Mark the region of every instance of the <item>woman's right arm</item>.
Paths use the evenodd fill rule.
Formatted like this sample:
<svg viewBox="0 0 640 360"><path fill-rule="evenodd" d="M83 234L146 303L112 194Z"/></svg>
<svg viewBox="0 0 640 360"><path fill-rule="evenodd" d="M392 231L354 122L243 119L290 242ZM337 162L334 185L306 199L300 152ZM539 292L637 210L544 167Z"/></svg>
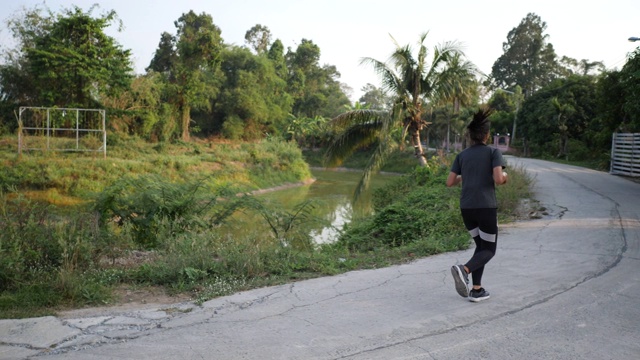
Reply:
<svg viewBox="0 0 640 360"><path fill-rule="evenodd" d="M493 178L496 185L502 185L507 183L507 173L503 171L502 166L498 166L493 168Z"/></svg>

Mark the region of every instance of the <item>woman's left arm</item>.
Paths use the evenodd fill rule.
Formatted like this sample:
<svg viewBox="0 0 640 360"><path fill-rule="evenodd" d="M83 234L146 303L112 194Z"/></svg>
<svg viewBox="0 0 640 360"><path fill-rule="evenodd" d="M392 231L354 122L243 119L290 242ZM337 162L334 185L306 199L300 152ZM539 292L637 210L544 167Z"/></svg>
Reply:
<svg viewBox="0 0 640 360"><path fill-rule="evenodd" d="M446 181L446 183L447 187L451 187L457 185L462 182L462 180L461 176L454 172L450 172L450 173Z"/></svg>

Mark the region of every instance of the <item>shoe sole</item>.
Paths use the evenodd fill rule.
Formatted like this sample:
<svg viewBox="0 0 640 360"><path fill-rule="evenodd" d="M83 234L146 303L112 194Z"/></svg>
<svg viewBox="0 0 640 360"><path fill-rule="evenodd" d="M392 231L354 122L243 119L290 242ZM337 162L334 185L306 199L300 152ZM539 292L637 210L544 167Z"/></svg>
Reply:
<svg viewBox="0 0 640 360"><path fill-rule="evenodd" d="M470 296L468 297L469 301L474 302L479 302L490 298L490 297L488 294L487 296L476 298Z"/></svg>
<svg viewBox="0 0 640 360"><path fill-rule="evenodd" d="M456 290L460 296L465 297L469 297L469 291L467 283L466 283L463 275L460 268L457 266L452 266L451 271L454 279L455 285Z"/></svg>

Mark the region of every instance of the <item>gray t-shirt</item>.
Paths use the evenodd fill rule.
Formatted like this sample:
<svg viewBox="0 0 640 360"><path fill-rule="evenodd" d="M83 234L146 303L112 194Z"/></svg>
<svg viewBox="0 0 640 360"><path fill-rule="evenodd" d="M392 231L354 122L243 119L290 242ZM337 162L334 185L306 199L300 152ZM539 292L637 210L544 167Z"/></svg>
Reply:
<svg viewBox="0 0 640 360"><path fill-rule="evenodd" d="M501 152L494 148L489 147L483 144L477 144L464 150L457 155L451 167L451 171L462 176L462 189L460 201L460 209L466 209L489 208L497 208L497 202L495 192L495 184L493 178L493 168L499 166L505 166Z"/></svg>

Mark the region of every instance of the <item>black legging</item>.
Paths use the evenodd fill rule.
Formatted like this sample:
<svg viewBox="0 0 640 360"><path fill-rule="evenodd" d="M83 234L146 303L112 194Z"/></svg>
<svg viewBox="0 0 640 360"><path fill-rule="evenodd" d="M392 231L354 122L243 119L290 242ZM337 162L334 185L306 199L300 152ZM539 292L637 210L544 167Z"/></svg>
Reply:
<svg viewBox="0 0 640 360"><path fill-rule="evenodd" d="M480 286L485 264L487 264L496 253L498 232L497 217L497 209L462 209L461 212L465 226L472 235L476 246L474 253L470 260L464 265L468 268L472 276L472 282L474 286ZM483 240L481 234L490 237L492 241Z"/></svg>

